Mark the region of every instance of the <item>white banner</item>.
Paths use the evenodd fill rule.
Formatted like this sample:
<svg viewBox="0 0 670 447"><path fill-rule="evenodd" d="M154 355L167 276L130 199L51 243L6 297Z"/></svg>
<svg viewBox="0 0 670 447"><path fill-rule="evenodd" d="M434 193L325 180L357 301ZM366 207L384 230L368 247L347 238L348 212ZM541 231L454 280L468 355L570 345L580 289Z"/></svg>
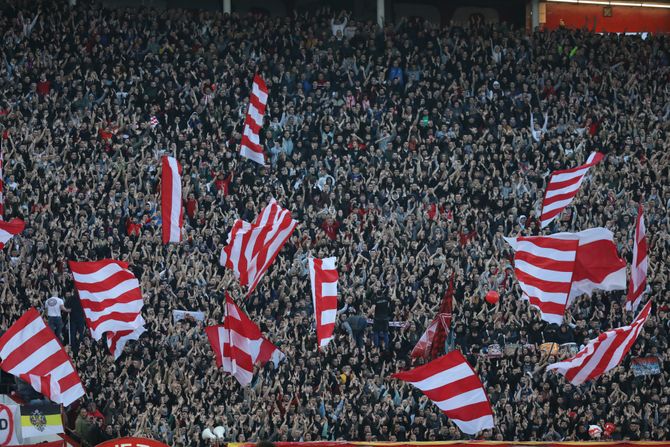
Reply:
<svg viewBox="0 0 670 447"><path fill-rule="evenodd" d="M198 321L205 321L205 315L202 311L173 310L173 318L174 322L176 322L186 318L187 319L192 319Z"/></svg>
<svg viewBox="0 0 670 447"><path fill-rule="evenodd" d="M0 446L18 445L23 441L20 439L19 432L21 427L20 412L20 406L16 404L0 402Z"/></svg>

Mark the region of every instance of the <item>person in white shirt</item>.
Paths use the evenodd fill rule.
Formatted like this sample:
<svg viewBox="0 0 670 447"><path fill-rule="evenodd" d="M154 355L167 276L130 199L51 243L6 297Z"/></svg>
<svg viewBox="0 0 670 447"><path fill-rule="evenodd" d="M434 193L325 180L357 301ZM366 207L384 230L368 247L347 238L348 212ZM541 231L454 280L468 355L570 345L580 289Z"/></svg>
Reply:
<svg viewBox="0 0 670 447"><path fill-rule="evenodd" d="M69 313L70 309L66 308L62 299L54 292L51 297L46 300L45 307L47 311L48 323L49 326L62 341L62 332L63 326L62 311Z"/></svg>

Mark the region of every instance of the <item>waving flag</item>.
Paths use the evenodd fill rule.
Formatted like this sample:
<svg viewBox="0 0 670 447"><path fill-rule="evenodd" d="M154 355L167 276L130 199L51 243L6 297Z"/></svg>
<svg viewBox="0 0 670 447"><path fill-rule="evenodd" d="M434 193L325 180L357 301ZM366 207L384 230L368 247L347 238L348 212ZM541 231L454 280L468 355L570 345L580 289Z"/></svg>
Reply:
<svg viewBox="0 0 670 447"><path fill-rule="evenodd" d="M562 322L570 292L579 242L577 238L561 238L552 236L521 237L505 239L515 251L514 270L525 300L540 311L542 319L548 322L558 324Z"/></svg>
<svg viewBox="0 0 670 447"><path fill-rule="evenodd" d="M174 242L179 243L181 239L183 220L182 191L181 180L182 167L174 157L162 156L161 198L162 228L162 238L163 244Z"/></svg>
<svg viewBox="0 0 670 447"><path fill-rule="evenodd" d="M2 250L12 237L16 235L21 233L25 228L25 224L23 220L16 218L6 222L0 220L0 250Z"/></svg>
<svg viewBox="0 0 670 447"><path fill-rule="evenodd" d="M221 265L232 270L242 286L248 286L247 296L251 294L295 228L297 221L293 220L290 211L281 208L273 198L251 225L240 219L236 220L228 236L227 244L222 250L220 260Z"/></svg>
<svg viewBox="0 0 670 447"><path fill-rule="evenodd" d="M223 325L209 326L205 328L207 336L215 356L217 366L234 376L243 387L252 382L254 365L262 366L269 361L273 362L276 367L286 357L277 347L264 337L256 324L252 322L246 314L234 303L230 297L226 294L225 306L226 312Z"/></svg>
<svg viewBox="0 0 670 447"><path fill-rule="evenodd" d="M555 171L550 176L542 205L542 209L540 219L542 228L546 227L549 223L559 216L562 211L569 205L577 194L586 174L590 168L598 163L603 159L604 155L599 152L592 152L589 157L586 164L571 169Z"/></svg>
<svg viewBox="0 0 670 447"><path fill-rule="evenodd" d="M576 233L558 233L551 236L555 237L578 238L579 244L568 304L571 304L576 297L585 294L590 296L594 290L610 291L626 289L626 262L618 256L616 245L613 240L614 234L601 226Z"/></svg>
<svg viewBox="0 0 670 447"><path fill-rule="evenodd" d="M625 305L625 309L631 311L635 311L640 303L641 300L647 286L647 272L648 268L647 245L646 230L644 220L642 204L638 208L638 213L636 223L634 244L633 253L633 260L631 268L631 279Z"/></svg>
<svg viewBox="0 0 670 447"><path fill-rule="evenodd" d="M4 177L3 173L4 167L4 155L2 147L2 138L0 138L0 221L4 220Z"/></svg>
<svg viewBox="0 0 670 447"><path fill-rule="evenodd" d="M411 370L394 374L391 377L410 383L421 391L457 425L462 432L473 435L483 430L495 427L492 409L480 379L459 351L451 351L451 352L428 363Z"/></svg>
<svg viewBox="0 0 670 447"><path fill-rule="evenodd" d="M85 394L81 381L68 355L53 332L45 323L36 309L30 307L0 338L0 368L6 372L22 379L43 395L53 401L67 406Z"/></svg>
<svg viewBox="0 0 670 447"><path fill-rule="evenodd" d="M440 308L439 314L435 317L417 343L410 354L412 358L430 357L437 358L441 354L445 347L446 338L451 326L454 289L454 273L452 272L449 283L448 289L443 298Z"/></svg>
<svg viewBox="0 0 670 447"><path fill-rule="evenodd" d="M268 96L268 89L263 79L257 74L254 78L252 87L252 91L249 100L249 105L244 125L243 133L241 141L240 154L241 155L261 165L265 165L265 158L259 136L263 125L263 119L265 112Z"/></svg>
<svg viewBox="0 0 670 447"><path fill-rule="evenodd" d="M649 301L640 313L630 325L610 330L600 334L597 338L592 340L572 358L548 366L546 370L555 370L562 374L574 385L580 385L585 382L596 378L619 365L632 347L650 314L651 308L651 301Z"/></svg>
<svg viewBox="0 0 670 447"><path fill-rule="evenodd" d="M504 238L515 251L515 273L525 299L540 310L542 319L550 323L561 324L566 306L578 296L585 294L589 295L595 290L613 291L625 289L625 262L618 256L612 233L607 229L598 227L575 233L558 233L548 236Z"/></svg>
<svg viewBox="0 0 670 447"><path fill-rule="evenodd" d="M309 257L308 262L311 284L314 312L315 311L317 342L320 349L324 348L332 339L336 321L337 313L338 277L338 273L336 267L336 258L332 257L323 259Z"/></svg>
<svg viewBox="0 0 670 447"><path fill-rule="evenodd" d="M142 321L142 326L134 330L129 330L113 332L106 332L106 340L109 351L113 355L115 360L121 355L127 342L131 340L138 340L141 335L145 332L144 321Z"/></svg>
<svg viewBox="0 0 670 447"><path fill-rule="evenodd" d="M87 262L80 262L68 261L85 315L86 322L94 339L99 340L105 332L112 332L134 330L142 326L144 321L141 315L143 301L138 280L133 273L129 270L126 262L109 259L99 261Z"/></svg>

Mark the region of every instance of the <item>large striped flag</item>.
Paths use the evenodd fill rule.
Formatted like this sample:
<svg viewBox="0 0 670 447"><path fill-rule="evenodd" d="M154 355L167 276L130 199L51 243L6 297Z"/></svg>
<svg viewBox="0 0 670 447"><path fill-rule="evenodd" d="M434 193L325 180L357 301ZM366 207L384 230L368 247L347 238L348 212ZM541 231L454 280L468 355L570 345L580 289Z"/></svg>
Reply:
<svg viewBox="0 0 670 447"><path fill-rule="evenodd" d="M392 377L408 382L420 390L454 422L462 432L473 435L483 430L494 427L494 418L491 406L480 379L459 351L455 350L426 364L408 371L393 374Z"/></svg>
<svg viewBox="0 0 670 447"><path fill-rule="evenodd" d="M625 309L631 311L635 311L640 303L641 300L647 286L647 273L648 267L647 244L646 231L643 213L643 205L638 206L638 213L636 223L632 265L628 293L626 298Z"/></svg>
<svg viewBox="0 0 670 447"><path fill-rule="evenodd" d="M251 294L295 228L297 221L293 220L290 212L278 205L273 198L269 203L251 224L240 219L235 221L227 239L227 244L222 250L220 258L221 265L232 270L242 286L248 286L247 296Z"/></svg>
<svg viewBox="0 0 670 447"><path fill-rule="evenodd" d="M252 382L254 365L262 366L269 361L273 362L276 367L286 357L277 347L264 337L256 324L234 303L226 293L224 323L221 325L205 327L206 333L215 356L216 365L235 377L243 387Z"/></svg>
<svg viewBox="0 0 670 447"><path fill-rule="evenodd" d="M531 305L539 309L542 319L548 322L560 324L563 319L571 286L579 242L577 238L568 239L548 236L504 238L515 251L514 270L521 289L523 293L523 298L528 300Z"/></svg>
<svg viewBox="0 0 670 447"><path fill-rule="evenodd" d="M7 222L0 221L0 250L2 250L12 237L16 235L21 233L25 228L25 224L23 220L15 218Z"/></svg>
<svg viewBox="0 0 670 447"><path fill-rule="evenodd" d="M614 368L620 364L635 342L650 314L652 301L650 300L631 324L631 325L618 328L601 333L597 338L592 340L573 357L563 361L549 365L546 370L555 370L562 374L575 386L598 377Z"/></svg>
<svg viewBox="0 0 670 447"><path fill-rule="evenodd" d="M182 192L181 179L182 167L174 157L162 156L161 198L162 228L162 240L164 244L172 242L178 243L181 241L183 220Z"/></svg>
<svg viewBox="0 0 670 447"><path fill-rule="evenodd" d="M577 194L586 174L590 168L598 163L603 159L604 155L599 152L592 152L589 157L586 164L570 169L555 171L550 175L542 205L542 209L540 219L542 228L546 227L551 221L558 217L563 210L569 205Z"/></svg>
<svg viewBox="0 0 670 447"><path fill-rule="evenodd" d="M337 316L338 274L335 257L321 259L309 257L308 261L314 310L315 312L317 342L319 349L323 349L332 340Z"/></svg>
<svg viewBox="0 0 670 447"><path fill-rule="evenodd" d="M129 270L126 262L109 259L104 259L99 261L85 262L68 261L85 315L86 322L94 339L99 340L105 332L112 332L134 330L142 326L144 321L141 315L143 301L139 283L134 274Z"/></svg>
<svg viewBox="0 0 670 447"><path fill-rule="evenodd" d="M589 295L595 290L613 291L625 289L625 262L618 255L611 231L600 227L574 233L558 233L548 236L504 238L515 251L515 273L525 299L540 310L542 319L550 323L561 324L566 306L578 296L585 294Z"/></svg>
<svg viewBox="0 0 670 447"><path fill-rule="evenodd" d="M263 119L267 103L268 95L268 89L264 81L260 75L256 74L253 80L252 91L250 95L248 111L245 119L243 132L239 154L261 165L265 165L265 158L262 145L260 143L260 133L263 126Z"/></svg>
<svg viewBox="0 0 670 447"><path fill-rule="evenodd" d="M36 309L30 307L0 338L0 368L6 372L22 379L43 395L53 401L67 406L85 394L81 381L68 355L58 339L50 328L46 324Z"/></svg>

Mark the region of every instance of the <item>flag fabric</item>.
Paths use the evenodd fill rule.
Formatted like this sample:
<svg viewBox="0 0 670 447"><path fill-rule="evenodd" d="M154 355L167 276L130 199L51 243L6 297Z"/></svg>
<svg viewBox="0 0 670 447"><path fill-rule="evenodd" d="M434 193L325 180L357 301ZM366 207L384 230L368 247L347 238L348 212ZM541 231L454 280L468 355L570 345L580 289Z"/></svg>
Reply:
<svg viewBox="0 0 670 447"><path fill-rule="evenodd" d="M268 95L268 89L263 79L257 73L253 80L252 90L249 100L249 105L244 124L243 134L241 139L240 154L241 155L261 165L265 165L265 157L259 136L263 125L263 119L267 103Z"/></svg>
<svg viewBox="0 0 670 447"><path fill-rule="evenodd" d="M631 311L635 311L639 305L643 295L647 286L647 274L648 268L647 245L646 231L643 213L643 205L638 206L638 213L636 223L634 244L633 251L633 258L628 293L626 298L625 309Z"/></svg>
<svg viewBox="0 0 670 447"><path fill-rule="evenodd" d="M7 222L0 221L0 250L2 250L12 237L16 235L21 233L25 228L25 224L23 220L15 218Z"/></svg>
<svg viewBox="0 0 670 447"><path fill-rule="evenodd" d="M561 374L574 385L580 385L585 382L594 379L616 367L620 364L635 342L650 314L651 308L651 301L649 301L631 324L601 333L597 338L592 340L573 357L563 361L549 365L546 370L555 370Z"/></svg>
<svg viewBox="0 0 670 447"><path fill-rule="evenodd" d="M248 286L247 296L251 294L297 225L297 221L292 219L290 211L281 208L273 198L252 224L240 219L235 221L227 239L227 244L222 250L220 258L221 265L232 270L242 286Z"/></svg>
<svg viewBox="0 0 670 447"><path fill-rule="evenodd" d="M153 114L150 118L150 125L152 129L156 127L159 123L159 122L158 118L154 115Z"/></svg>
<svg viewBox="0 0 670 447"><path fill-rule="evenodd" d="M441 303L438 315L434 318L413 349L410 355L414 358L429 357L436 358L441 355L446 343L447 333L449 332L451 325L453 303L454 285L454 273L452 272L447 292L445 294Z"/></svg>
<svg viewBox="0 0 670 447"><path fill-rule="evenodd" d="M181 179L182 167L174 157L166 156L162 156L161 198L162 228L162 240L164 245L173 242L177 243L181 242L183 221L182 190Z"/></svg>
<svg viewBox="0 0 670 447"><path fill-rule="evenodd" d="M64 432L60 407L51 403L43 404L30 404L21 406L21 429L23 438L28 438L41 436L56 435Z"/></svg>
<svg viewBox="0 0 670 447"><path fill-rule="evenodd" d="M309 257L308 262L314 311L315 311L317 342L319 349L323 349L332 340L337 316L338 274L335 257L321 259Z"/></svg>
<svg viewBox="0 0 670 447"><path fill-rule="evenodd" d="M262 366L269 361L273 362L276 367L286 357L278 348L263 336L258 326L234 303L226 293L225 306L225 315L223 325L209 326L205 328L207 336L215 356L217 366L234 376L243 387L252 382L254 365Z"/></svg>
<svg viewBox="0 0 670 447"><path fill-rule="evenodd" d="M115 360L117 360L123 352L123 350L127 342L131 340L138 340L141 335L145 332L144 321L142 321L142 325L136 329L132 330L119 331L115 332L106 332L106 340L109 351L113 355Z"/></svg>
<svg viewBox="0 0 670 447"><path fill-rule="evenodd" d="M86 322L94 339L99 340L105 332L112 332L134 330L145 324L141 314L143 300L138 280L133 273L129 270L126 262L109 259L104 259L99 261L85 262L68 261L85 315Z"/></svg>
<svg viewBox="0 0 670 447"><path fill-rule="evenodd" d="M547 236L504 238L515 251L515 274L526 299L541 311L542 319L550 323L561 324L566 306L570 305L576 297L584 294L591 295L594 290L612 291L626 289L626 264L618 255L612 232L602 227L598 227L575 233L558 233Z"/></svg>
<svg viewBox="0 0 670 447"><path fill-rule="evenodd" d="M546 227L552 221L559 216L562 211L569 205L577 194L586 174L590 168L598 163L603 159L604 155L599 152L592 152L587 160L586 164L573 168L564 170L554 171L551 175L548 181L542 207L540 219L542 228Z"/></svg>
<svg viewBox="0 0 670 447"><path fill-rule="evenodd" d="M36 309L30 307L0 338L0 368L6 372L20 378L30 384L39 392L54 402L67 406L85 394L81 381L68 355L53 332L45 323Z"/></svg>
<svg viewBox="0 0 670 447"><path fill-rule="evenodd" d="M542 320L552 323L561 324L570 292L579 242L578 238L561 238L552 236L544 236L505 238L506 242L515 250L514 265L514 271L523 294L522 298L527 299L532 306L537 308L540 312Z"/></svg>
<svg viewBox="0 0 670 447"><path fill-rule="evenodd" d="M613 240L614 234L610 231L600 226L575 233L556 233L550 237L569 238L577 238L579 242L571 288L568 300L568 306L572 303L576 297L585 294L590 296L594 290L610 291L626 289L626 261L620 258L617 252L617 247Z"/></svg>
<svg viewBox="0 0 670 447"><path fill-rule="evenodd" d="M426 364L408 371L393 374L392 377L409 383L420 390L448 417L466 434L474 435L482 430L494 427L494 419L491 406L480 379L459 351L455 350Z"/></svg>

